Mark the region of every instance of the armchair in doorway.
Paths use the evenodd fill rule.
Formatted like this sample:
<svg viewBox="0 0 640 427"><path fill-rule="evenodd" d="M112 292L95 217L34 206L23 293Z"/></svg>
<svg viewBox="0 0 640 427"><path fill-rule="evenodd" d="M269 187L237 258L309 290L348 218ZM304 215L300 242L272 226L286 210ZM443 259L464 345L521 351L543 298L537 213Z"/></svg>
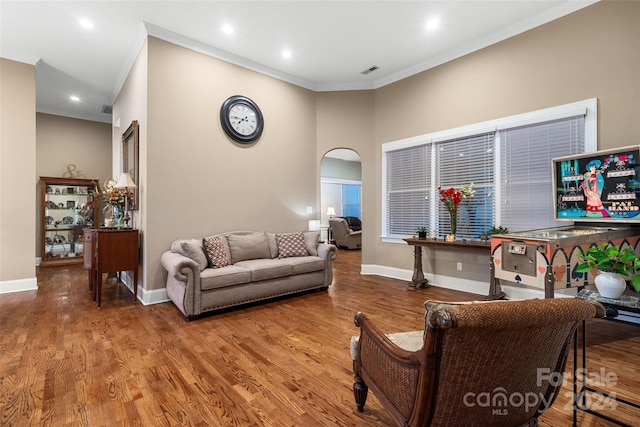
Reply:
<svg viewBox="0 0 640 427"><path fill-rule="evenodd" d="M358 217L352 216L344 216L341 218L344 218L349 228L354 231L361 231L362 229L362 222Z"/></svg>
<svg viewBox="0 0 640 427"><path fill-rule="evenodd" d="M336 246L349 249L361 249L362 239L362 231L354 231L350 229L345 219L340 217L338 217L329 219L329 223L331 234Z"/></svg>
<svg viewBox="0 0 640 427"><path fill-rule="evenodd" d="M426 301L425 330L384 335L363 313L356 313L354 321L361 335L352 337L350 346L355 378L353 388L357 409L363 412L369 388L399 426L499 426L503 427L538 426L537 417L552 405L560 390L572 338L579 323L587 319L604 316L604 307L598 303L566 298L513 301L500 301L461 303Z"/></svg>

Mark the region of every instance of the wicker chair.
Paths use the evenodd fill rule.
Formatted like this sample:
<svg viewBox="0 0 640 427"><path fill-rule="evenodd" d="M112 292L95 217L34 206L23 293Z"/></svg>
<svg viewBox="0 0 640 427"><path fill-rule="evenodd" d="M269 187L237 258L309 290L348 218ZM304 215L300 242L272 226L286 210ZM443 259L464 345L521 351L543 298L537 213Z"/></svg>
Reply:
<svg viewBox="0 0 640 427"><path fill-rule="evenodd" d="M565 298L555 299L461 303L426 301L425 330L385 335L362 313L355 313L355 323L360 329L360 335L352 338L351 351L355 376L354 395L358 410L363 412L369 387L399 426L537 426L537 417L552 405L562 384L562 377L555 373L563 373L574 331L581 320L604 316L604 307L598 303Z"/></svg>

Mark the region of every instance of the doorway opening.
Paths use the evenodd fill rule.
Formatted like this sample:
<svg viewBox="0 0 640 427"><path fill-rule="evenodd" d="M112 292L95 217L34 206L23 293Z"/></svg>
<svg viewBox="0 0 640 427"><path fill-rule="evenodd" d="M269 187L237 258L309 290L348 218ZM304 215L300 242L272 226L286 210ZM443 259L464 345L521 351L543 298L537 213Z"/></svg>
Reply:
<svg viewBox="0 0 640 427"><path fill-rule="evenodd" d="M322 229L329 233L329 219L333 217L344 217L354 231L361 231L362 223L362 193L361 189L362 183L362 170L360 157L356 151L339 147L328 152L323 156L320 167L321 195L321 209L320 207ZM326 240L333 240L331 235L327 235Z"/></svg>

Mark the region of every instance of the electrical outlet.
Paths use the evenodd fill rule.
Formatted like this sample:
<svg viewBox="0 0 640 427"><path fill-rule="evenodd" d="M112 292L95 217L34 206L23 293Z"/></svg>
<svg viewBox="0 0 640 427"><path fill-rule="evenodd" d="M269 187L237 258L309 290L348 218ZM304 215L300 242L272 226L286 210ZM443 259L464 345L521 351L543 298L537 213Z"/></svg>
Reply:
<svg viewBox="0 0 640 427"><path fill-rule="evenodd" d="M458 271L462 271L462 262L457 262L457 269Z"/></svg>

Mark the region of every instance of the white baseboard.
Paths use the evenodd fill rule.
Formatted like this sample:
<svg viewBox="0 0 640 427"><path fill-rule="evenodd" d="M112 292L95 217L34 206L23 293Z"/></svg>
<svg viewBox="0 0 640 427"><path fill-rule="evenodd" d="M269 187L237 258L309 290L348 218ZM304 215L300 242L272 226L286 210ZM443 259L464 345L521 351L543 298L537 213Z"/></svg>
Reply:
<svg viewBox="0 0 640 427"><path fill-rule="evenodd" d="M438 287L466 292L486 296L489 292L489 283L461 278L425 273L425 277L431 285ZM361 275L377 275L401 280L410 281L413 275L413 270L409 270L377 265L368 265L362 264L361 269ZM516 285L507 285L503 284L501 287L507 298L511 300L544 298L544 291ZM574 297L577 293L577 288L555 290L554 297L557 298Z"/></svg>
<svg viewBox="0 0 640 427"><path fill-rule="evenodd" d="M38 289L37 282L37 277L31 278L14 280L0 281L0 294L17 292L37 290Z"/></svg>
<svg viewBox="0 0 640 427"><path fill-rule="evenodd" d="M139 294L143 294L139 298L144 305L158 304L160 303L171 302L168 296L165 288L160 288L162 289L157 289L149 291L143 288L141 293L140 291Z"/></svg>
<svg viewBox="0 0 640 427"><path fill-rule="evenodd" d="M138 294L136 297L144 306L148 305L169 302L170 300L167 295L166 288L164 288L148 291L143 287L139 283L138 288ZM121 279L129 290L133 293L133 284L132 286L133 279L130 273L126 273L121 276Z"/></svg>

